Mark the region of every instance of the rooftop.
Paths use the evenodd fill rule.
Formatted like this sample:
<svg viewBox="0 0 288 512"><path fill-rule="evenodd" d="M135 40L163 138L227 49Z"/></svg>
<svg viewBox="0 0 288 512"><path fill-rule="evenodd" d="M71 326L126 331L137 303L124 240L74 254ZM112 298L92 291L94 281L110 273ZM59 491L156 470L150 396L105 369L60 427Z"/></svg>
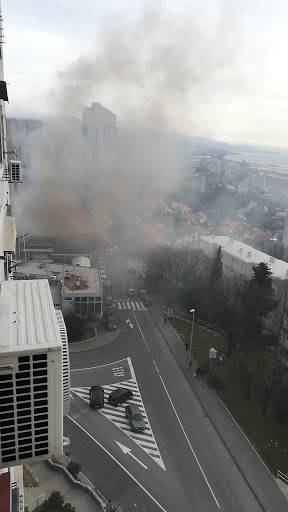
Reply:
<svg viewBox="0 0 288 512"><path fill-rule="evenodd" d="M84 267L77 265L68 265L57 263L52 263L43 261L30 260L17 265L16 276L20 274L49 279L50 284L52 282L63 285L63 294L81 294L85 295L89 294L93 295L102 294L102 286L97 268L93 267Z"/></svg>
<svg viewBox="0 0 288 512"><path fill-rule="evenodd" d="M226 236L202 236L200 239L215 245L215 247L221 246L222 250L243 261L256 265L263 261L268 264L274 276L280 279L286 279L288 271L288 263L277 259L250 246L244 243Z"/></svg>
<svg viewBox="0 0 288 512"><path fill-rule="evenodd" d="M1 284L0 305L0 330L1 334L0 343L0 353L19 352L21 348L25 351L28 347L34 349L40 349L62 345L60 337L57 319L47 280L41 279L40 280L6 281Z"/></svg>

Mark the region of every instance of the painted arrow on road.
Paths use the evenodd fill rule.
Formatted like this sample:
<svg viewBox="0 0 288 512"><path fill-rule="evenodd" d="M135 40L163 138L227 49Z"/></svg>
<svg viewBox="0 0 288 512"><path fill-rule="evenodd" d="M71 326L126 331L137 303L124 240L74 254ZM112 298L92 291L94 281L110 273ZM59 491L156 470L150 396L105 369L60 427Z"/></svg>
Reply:
<svg viewBox="0 0 288 512"><path fill-rule="evenodd" d="M126 320L126 325L127 323L132 330L134 327L133 323L132 323L130 318Z"/></svg>
<svg viewBox="0 0 288 512"><path fill-rule="evenodd" d="M115 440L116 443L123 452L126 456L126 454L129 455L136 461L144 468L147 469L147 466L144 465L132 452L132 450L121 443Z"/></svg>

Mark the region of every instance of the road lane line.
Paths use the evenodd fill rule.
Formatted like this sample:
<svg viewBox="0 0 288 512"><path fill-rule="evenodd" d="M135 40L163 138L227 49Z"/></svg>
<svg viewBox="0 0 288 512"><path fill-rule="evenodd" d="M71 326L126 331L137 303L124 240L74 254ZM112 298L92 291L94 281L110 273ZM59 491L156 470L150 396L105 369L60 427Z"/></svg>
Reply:
<svg viewBox="0 0 288 512"><path fill-rule="evenodd" d="M76 369L71 369L71 372L79 371L83 371L88 370L95 369L103 367L115 365L117 363L119 363L123 361L127 362L130 369L129 360L131 358L127 357L129 358L124 358L120 360L115 361L110 363L100 365L91 367L88 367Z"/></svg>
<svg viewBox="0 0 288 512"><path fill-rule="evenodd" d="M87 435L94 442L103 449L104 452L108 455L127 473L130 477L153 501L163 512L168 512L152 495L130 472L130 471L125 468L102 444L98 440L94 439L92 435L83 427L75 420L69 415L65 416L71 421Z"/></svg>
<svg viewBox="0 0 288 512"><path fill-rule="evenodd" d="M157 365L153 357L149 346L141 328L136 315L134 311L132 311L137 325L142 338L148 350L163 386L171 405L182 431L190 449L195 459L199 469L203 477L218 508L220 509L220 505L208 480L205 473L195 452L193 448L185 430L182 424L179 416L176 410L167 388L157 366ZM129 360L128 363L129 365ZM131 372L131 367L130 370Z"/></svg>

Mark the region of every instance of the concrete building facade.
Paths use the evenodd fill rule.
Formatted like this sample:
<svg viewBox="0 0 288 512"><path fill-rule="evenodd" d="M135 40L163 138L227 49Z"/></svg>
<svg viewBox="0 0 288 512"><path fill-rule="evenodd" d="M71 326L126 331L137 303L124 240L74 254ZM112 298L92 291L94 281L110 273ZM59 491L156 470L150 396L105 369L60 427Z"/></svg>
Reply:
<svg viewBox="0 0 288 512"><path fill-rule="evenodd" d="M85 107L82 112L83 124L83 135L86 142L87 159L90 167L100 169L102 168L104 161L106 152L114 143L116 135L116 115L109 110L101 106L100 103L93 102L90 107Z"/></svg>

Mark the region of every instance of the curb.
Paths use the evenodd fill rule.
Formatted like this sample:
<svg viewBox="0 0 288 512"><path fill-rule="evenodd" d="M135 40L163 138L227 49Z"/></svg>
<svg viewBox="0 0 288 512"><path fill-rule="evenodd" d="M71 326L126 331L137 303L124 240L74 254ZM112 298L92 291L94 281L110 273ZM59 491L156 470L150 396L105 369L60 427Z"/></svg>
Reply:
<svg viewBox="0 0 288 512"><path fill-rule="evenodd" d="M70 354L75 353L88 351L97 349L98 348L105 346L112 342L118 337L120 333L120 329L118 329L112 333L108 334L108 333L103 336L99 336L98 338L94 338L94 340L89 339L78 342L73 342L68 345Z"/></svg>
<svg viewBox="0 0 288 512"><path fill-rule="evenodd" d="M60 464L62 463L52 461L52 459L48 459L46 462L50 468L61 473L65 476L74 487L84 492L90 496L90 497L97 505L103 512L109 512L110 507L111 505L102 493L91 483L85 475L81 471L80 474L85 480L89 482L91 485L85 483L78 480L74 478L64 465ZM119 506L118 508L119 512L125 512Z"/></svg>

